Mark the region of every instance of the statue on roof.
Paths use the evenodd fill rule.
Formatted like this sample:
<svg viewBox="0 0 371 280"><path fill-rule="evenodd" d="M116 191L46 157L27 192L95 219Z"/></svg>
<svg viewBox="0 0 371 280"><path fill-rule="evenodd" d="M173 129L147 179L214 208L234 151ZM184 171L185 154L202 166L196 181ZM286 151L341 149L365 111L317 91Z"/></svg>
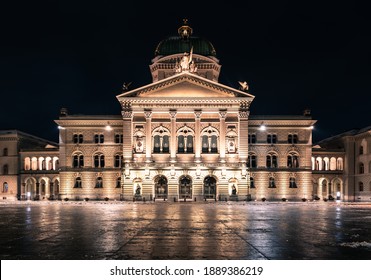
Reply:
<svg viewBox="0 0 371 280"><path fill-rule="evenodd" d="M248 91L248 87L249 89L247 82L245 81L243 82L239 81L240 87L239 89L242 91Z"/></svg>
<svg viewBox="0 0 371 280"><path fill-rule="evenodd" d="M129 90L129 86L133 83L131 82L127 82L129 83L125 82L124 82L122 86L122 91L125 92Z"/></svg>

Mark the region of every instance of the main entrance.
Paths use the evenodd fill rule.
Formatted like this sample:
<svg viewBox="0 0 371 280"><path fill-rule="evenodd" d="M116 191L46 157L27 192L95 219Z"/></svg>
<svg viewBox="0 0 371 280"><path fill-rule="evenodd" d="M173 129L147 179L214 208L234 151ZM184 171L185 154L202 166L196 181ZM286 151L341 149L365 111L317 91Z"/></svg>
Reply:
<svg viewBox="0 0 371 280"><path fill-rule="evenodd" d="M192 179L188 176L181 176L179 180L179 198L192 198Z"/></svg>
<svg viewBox="0 0 371 280"><path fill-rule="evenodd" d="M167 198L168 190L168 181L166 177L162 175L159 175L155 180L155 197L158 198Z"/></svg>
<svg viewBox="0 0 371 280"><path fill-rule="evenodd" d="M209 199L214 199L216 196L216 180L214 177L208 176L204 178L204 198Z"/></svg>

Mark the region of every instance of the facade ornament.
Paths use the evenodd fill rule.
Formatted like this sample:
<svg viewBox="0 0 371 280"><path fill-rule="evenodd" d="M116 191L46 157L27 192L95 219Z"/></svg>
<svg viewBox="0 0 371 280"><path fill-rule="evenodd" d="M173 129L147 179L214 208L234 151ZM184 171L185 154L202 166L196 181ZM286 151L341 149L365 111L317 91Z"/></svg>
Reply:
<svg viewBox="0 0 371 280"><path fill-rule="evenodd" d="M219 113L220 118L224 119L225 118L227 114L227 110L220 110Z"/></svg>
<svg viewBox="0 0 371 280"><path fill-rule="evenodd" d="M144 112L145 118L147 119L151 117L152 113L152 111L147 109L145 109Z"/></svg>
<svg viewBox="0 0 371 280"><path fill-rule="evenodd" d="M171 118L175 118L177 113L177 111L173 109L171 110L169 110L169 115L170 113Z"/></svg>
<svg viewBox="0 0 371 280"><path fill-rule="evenodd" d="M243 91L247 92L249 88L247 83L245 80L244 82L238 81L240 85L240 88L238 88L242 91Z"/></svg>
<svg viewBox="0 0 371 280"><path fill-rule="evenodd" d="M202 113L202 110L195 110L194 113L197 119L199 119Z"/></svg>
<svg viewBox="0 0 371 280"><path fill-rule="evenodd" d="M249 111L245 110L240 110L239 112L239 116L240 118L244 118L247 119L249 115Z"/></svg>
<svg viewBox="0 0 371 280"><path fill-rule="evenodd" d="M132 116L132 110L122 110L122 114L123 118L131 118Z"/></svg>

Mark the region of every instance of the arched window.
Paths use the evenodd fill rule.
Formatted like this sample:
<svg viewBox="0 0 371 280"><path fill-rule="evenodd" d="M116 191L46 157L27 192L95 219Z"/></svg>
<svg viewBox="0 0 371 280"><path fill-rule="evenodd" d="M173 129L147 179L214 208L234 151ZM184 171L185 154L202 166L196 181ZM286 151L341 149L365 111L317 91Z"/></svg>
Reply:
<svg viewBox="0 0 371 280"><path fill-rule="evenodd" d="M8 175L9 173L9 169L7 164L6 163L3 167L3 175Z"/></svg>
<svg viewBox="0 0 371 280"><path fill-rule="evenodd" d="M46 171L47 170L51 170L52 168L52 161L51 157L46 157L45 162Z"/></svg>
<svg viewBox="0 0 371 280"><path fill-rule="evenodd" d="M82 188L82 182L81 177L76 177L75 180L74 188Z"/></svg>
<svg viewBox="0 0 371 280"><path fill-rule="evenodd" d="M276 168L278 167L277 160L277 155L271 153L266 156L266 167L269 168Z"/></svg>
<svg viewBox="0 0 371 280"><path fill-rule="evenodd" d="M123 167L123 155L119 154L116 154L114 158L114 166L115 168L119 168Z"/></svg>
<svg viewBox="0 0 371 280"><path fill-rule="evenodd" d="M169 153L170 141L170 133L168 129L162 126L160 126L153 131L153 153Z"/></svg>
<svg viewBox="0 0 371 280"><path fill-rule="evenodd" d="M38 162L39 162L38 166L38 170L45 170L46 168L45 164L45 160L44 157L39 157Z"/></svg>
<svg viewBox="0 0 371 280"><path fill-rule="evenodd" d="M103 154L98 154L94 155L94 167L97 168L103 168L105 165L105 158Z"/></svg>
<svg viewBox="0 0 371 280"><path fill-rule="evenodd" d="M324 170L327 170L325 171L329 170L329 158L327 157L326 156L323 160L324 166Z"/></svg>
<svg viewBox="0 0 371 280"><path fill-rule="evenodd" d="M32 157L32 161L31 168L33 170L37 170L38 166L37 165L37 158L36 157Z"/></svg>
<svg viewBox="0 0 371 280"><path fill-rule="evenodd" d="M3 156L8 156L8 148L4 148L3 151Z"/></svg>
<svg viewBox="0 0 371 280"><path fill-rule="evenodd" d="M82 168L84 165L84 156L80 153L73 155L73 162L72 164L73 168Z"/></svg>
<svg viewBox="0 0 371 280"><path fill-rule="evenodd" d="M103 188L103 181L102 177L97 177L96 180L95 188Z"/></svg>
<svg viewBox="0 0 371 280"><path fill-rule="evenodd" d="M251 144L255 144L256 142L256 134L248 134L248 143Z"/></svg>
<svg viewBox="0 0 371 280"><path fill-rule="evenodd" d="M216 196L216 180L214 177L210 176L206 176L204 180L204 197L207 198L215 198Z"/></svg>
<svg viewBox="0 0 371 280"><path fill-rule="evenodd" d="M73 133L73 143L77 144L78 143L83 143L83 134L79 134L75 133L74 135Z"/></svg>
<svg viewBox="0 0 371 280"><path fill-rule="evenodd" d="M115 143L123 143L123 134L117 134L119 133L115 134Z"/></svg>
<svg viewBox="0 0 371 280"><path fill-rule="evenodd" d="M336 158L335 157L331 157L330 160L330 170L336 170L337 166L336 165Z"/></svg>
<svg viewBox="0 0 371 280"><path fill-rule="evenodd" d="M312 170L316 170L316 161L314 157L311 157L311 162Z"/></svg>
<svg viewBox="0 0 371 280"><path fill-rule="evenodd" d="M317 157L316 160L315 166L316 165L315 171L316 170L322 170L322 158L321 157Z"/></svg>
<svg viewBox="0 0 371 280"><path fill-rule="evenodd" d="M121 177L118 177L116 180L116 188L121 188Z"/></svg>
<svg viewBox="0 0 371 280"><path fill-rule="evenodd" d="M299 159L298 155L294 153L290 153L287 158L287 167L292 168L298 168L299 166Z"/></svg>
<svg viewBox="0 0 371 280"><path fill-rule="evenodd" d="M340 156L338 159L337 157L337 170L343 170L343 160Z"/></svg>
<svg viewBox="0 0 371 280"><path fill-rule="evenodd" d="M270 177L269 180L269 184L268 188L276 188L275 180L274 177Z"/></svg>
<svg viewBox="0 0 371 280"><path fill-rule="evenodd" d="M104 143L104 134L95 134L94 137L94 142L97 143Z"/></svg>
<svg viewBox="0 0 371 280"><path fill-rule="evenodd" d="M247 167L250 168L256 168L257 166L257 156L254 154L249 154L248 156L247 163Z"/></svg>
<svg viewBox="0 0 371 280"><path fill-rule="evenodd" d="M168 181L166 177L162 175L160 175L156 177L154 181L155 193L155 197L158 198L167 198L168 190Z"/></svg>
<svg viewBox="0 0 371 280"><path fill-rule="evenodd" d="M364 174L364 165L365 164L361 163L359 165L359 174Z"/></svg>
<svg viewBox="0 0 371 280"><path fill-rule="evenodd" d="M290 177L289 182L289 188L297 188L296 179L294 177Z"/></svg>
<svg viewBox="0 0 371 280"><path fill-rule="evenodd" d="M298 135L296 134L288 134L288 143L290 144L294 144L298 143Z"/></svg>
<svg viewBox="0 0 371 280"><path fill-rule="evenodd" d="M359 191L362 192L364 191L364 187L363 182L359 182Z"/></svg>
<svg viewBox="0 0 371 280"><path fill-rule="evenodd" d="M59 158L57 157L53 157L52 169L54 170L58 170L59 166Z"/></svg>
<svg viewBox="0 0 371 280"><path fill-rule="evenodd" d="M185 126L178 130L177 135L178 144L177 147L178 153L194 153L194 138L193 140L194 134L193 130L186 126Z"/></svg>
<svg viewBox="0 0 371 280"><path fill-rule="evenodd" d="M361 145L359 149L359 153L360 155L364 154L364 147Z"/></svg>
<svg viewBox="0 0 371 280"><path fill-rule="evenodd" d="M7 193L8 191L8 183L6 182L3 183L3 187L2 191L3 193Z"/></svg>
<svg viewBox="0 0 371 280"><path fill-rule="evenodd" d="M24 160L24 169L26 170L30 170L31 168L31 159L28 157L27 156Z"/></svg>
<svg viewBox="0 0 371 280"><path fill-rule="evenodd" d="M267 137L267 143L269 144L273 144L277 143L277 135L275 134L268 134Z"/></svg>
<svg viewBox="0 0 371 280"><path fill-rule="evenodd" d="M206 128L201 132L202 150L202 153L218 153L218 137L219 135L217 130L211 126L210 126Z"/></svg>
<svg viewBox="0 0 371 280"><path fill-rule="evenodd" d="M250 188L255 188L254 178L252 177L250 177Z"/></svg>

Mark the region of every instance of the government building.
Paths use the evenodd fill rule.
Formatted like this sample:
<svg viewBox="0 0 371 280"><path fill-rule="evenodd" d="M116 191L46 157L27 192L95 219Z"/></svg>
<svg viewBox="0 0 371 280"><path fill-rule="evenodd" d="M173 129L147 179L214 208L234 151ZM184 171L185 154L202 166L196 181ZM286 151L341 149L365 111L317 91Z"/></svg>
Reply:
<svg viewBox="0 0 371 280"><path fill-rule="evenodd" d="M277 200L301 201L314 200L369 201L371 197L371 127L350 131L312 145L312 130L316 120L311 119L310 110L304 110L303 115L250 115L250 106L254 106L254 96L249 91L246 81L239 81L239 88L234 88L218 83L221 67L213 45L207 40L193 35L193 31L186 20L175 35L162 40L158 45L150 65L152 83L132 90L129 84L124 84L122 93L116 97L122 108L120 115L73 115L65 108L61 109L59 119L55 120L59 128L59 143L55 143L15 130L0 130L0 181L3 199L38 200L47 199L149 201L224 201Z"/></svg>

